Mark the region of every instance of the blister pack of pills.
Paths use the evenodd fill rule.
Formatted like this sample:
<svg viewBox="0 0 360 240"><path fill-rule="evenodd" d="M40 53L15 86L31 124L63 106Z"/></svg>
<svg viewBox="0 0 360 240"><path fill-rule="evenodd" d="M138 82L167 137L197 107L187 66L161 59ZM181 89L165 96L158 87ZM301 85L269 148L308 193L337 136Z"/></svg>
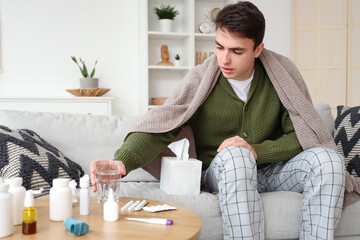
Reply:
<svg viewBox="0 0 360 240"><path fill-rule="evenodd" d="M131 200L132 201L130 201L124 205L121 209L121 211L138 211L142 210L145 205L149 203L146 200L140 201L139 200L135 201L135 202Z"/></svg>

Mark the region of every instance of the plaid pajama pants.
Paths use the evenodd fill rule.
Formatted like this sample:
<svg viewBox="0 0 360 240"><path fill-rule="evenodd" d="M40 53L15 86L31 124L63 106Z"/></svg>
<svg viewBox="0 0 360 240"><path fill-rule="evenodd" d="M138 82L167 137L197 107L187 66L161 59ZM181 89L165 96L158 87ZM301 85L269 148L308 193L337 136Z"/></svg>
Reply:
<svg viewBox="0 0 360 240"><path fill-rule="evenodd" d="M341 215L344 191L345 179L343 158L334 150L319 147L306 150L302 152L288 161L274 163L262 169L257 170L256 162L247 148L230 146L218 153L207 170L203 174L203 180L207 188L212 192L218 192L223 221L223 231L224 239L265 239L264 224L264 215L259 192L284 191L291 191L303 193L303 197L301 217L302 222L300 234L300 239L322 239L329 240L334 239L334 230Z"/></svg>

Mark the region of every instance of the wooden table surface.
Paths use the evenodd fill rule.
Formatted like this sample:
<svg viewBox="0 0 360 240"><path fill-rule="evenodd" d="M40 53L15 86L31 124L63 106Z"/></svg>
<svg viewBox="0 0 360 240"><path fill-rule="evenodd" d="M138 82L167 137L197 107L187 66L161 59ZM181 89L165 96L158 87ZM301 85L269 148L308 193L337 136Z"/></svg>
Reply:
<svg viewBox="0 0 360 240"><path fill-rule="evenodd" d="M43 240L48 239L59 239L63 240L72 239L104 239L108 240L115 239L151 239L155 240L164 239L198 239L201 227L201 220L195 213L185 208L172 204L167 204L178 208L176 210L153 213L142 210L138 212L121 212L120 208L126 204L129 200L142 200L144 199L126 198L120 198L119 205L119 220L115 222L105 222L103 219L103 204L97 202L96 197L91 197L90 212L89 216L79 216L79 203L76 203L73 209L73 218L86 223L89 225L89 232L82 236L75 236L65 229L63 222L55 222L49 220L49 199L35 199L35 206L38 218L37 223L37 233L30 235L22 235L22 225L14 226L14 234L4 239L39 239ZM131 221L124 219L127 217L153 217L170 219L174 221L173 225L167 225L153 224ZM154 206L166 203L162 202L149 200L147 206Z"/></svg>

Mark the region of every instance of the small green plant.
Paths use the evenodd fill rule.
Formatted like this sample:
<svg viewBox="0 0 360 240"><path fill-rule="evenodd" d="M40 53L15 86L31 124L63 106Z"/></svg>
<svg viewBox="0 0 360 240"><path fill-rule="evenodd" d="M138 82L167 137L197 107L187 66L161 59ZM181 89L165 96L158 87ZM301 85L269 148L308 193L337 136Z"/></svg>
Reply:
<svg viewBox="0 0 360 240"><path fill-rule="evenodd" d="M82 68L74 56L71 56L71 58L78 66L80 70L82 75L85 78L89 78L87 77L93 78L93 77L95 73L95 69L96 65L98 62L98 61L97 59L94 65L94 67L90 75L88 74L88 70L86 66L84 61L80 58L79 59L82 65Z"/></svg>
<svg viewBox="0 0 360 240"><path fill-rule="evenodd" d="M176 54L175 59L176 60L180 60L180 58L179 54Z"/></svg>
<svg viewBox="0 0 360 240"><path fill-rule="evenodd" d="M161 19L169 19L174 20L174 19L179 13L175 8L174 6L168 5L166 6L162 4L159 9L157 6L156 8L155 6L154 11L160 20Z"/></svg>

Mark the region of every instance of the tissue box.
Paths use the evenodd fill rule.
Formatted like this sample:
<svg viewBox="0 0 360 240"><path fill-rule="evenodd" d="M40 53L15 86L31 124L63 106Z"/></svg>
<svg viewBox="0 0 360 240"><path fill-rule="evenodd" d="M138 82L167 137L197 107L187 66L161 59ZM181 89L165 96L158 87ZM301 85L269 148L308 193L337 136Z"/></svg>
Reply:
<svg viewBox="0 0 360 240"><path fill-rule="evenodd" d="M179 160L175 157L163 157L161 165L160 189L171 195L193 195L200 194L201 173L202 169L202 162L196 159L190 158L187 160Z"/></svg>

